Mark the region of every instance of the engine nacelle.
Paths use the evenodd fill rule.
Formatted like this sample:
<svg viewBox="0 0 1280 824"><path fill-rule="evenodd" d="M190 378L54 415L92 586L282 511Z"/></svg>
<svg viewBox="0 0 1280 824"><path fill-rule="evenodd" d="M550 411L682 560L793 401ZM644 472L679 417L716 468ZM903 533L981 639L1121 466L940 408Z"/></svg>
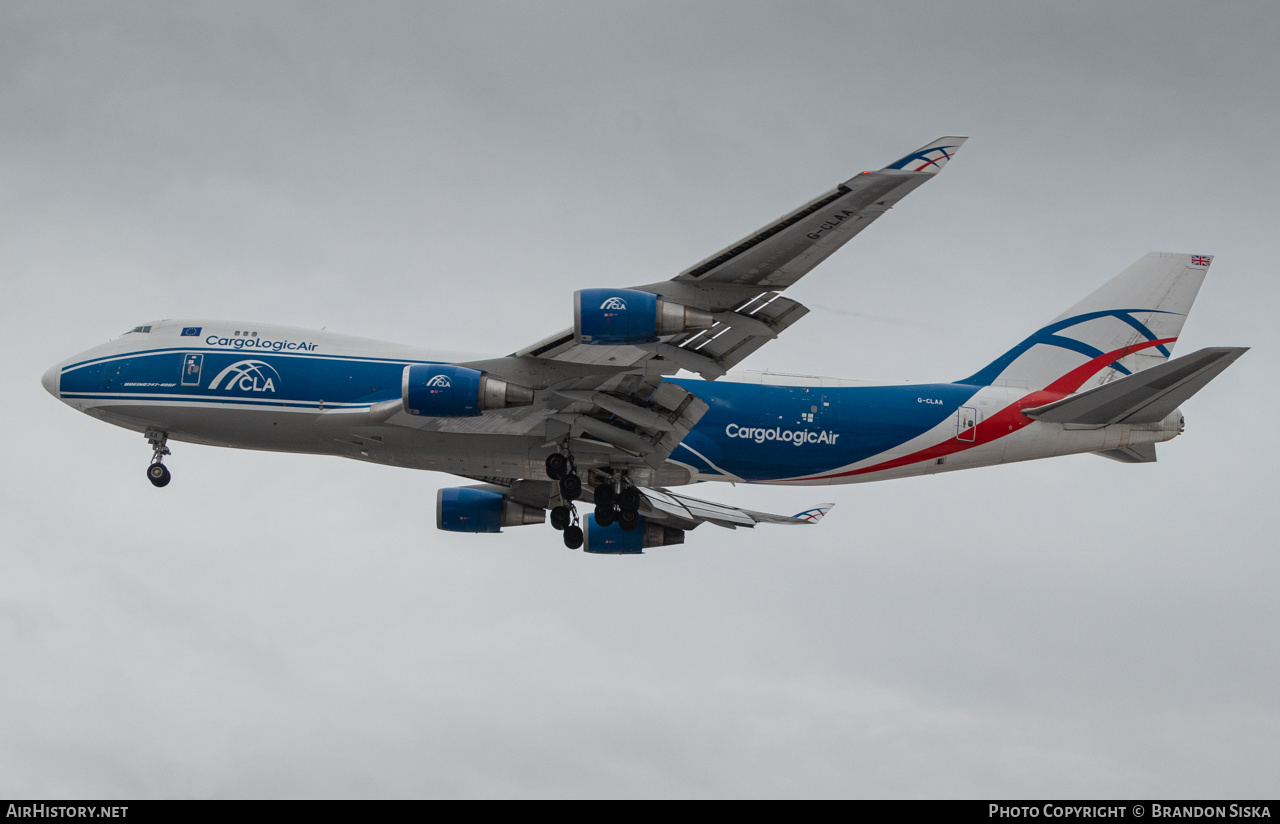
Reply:
<svg viewBox="0 0 1280 824"><path fill-rule="evenodd" d="M635 290L598 288L581 290L575 292L575 339L582 344L637 344L657 341L659 337L710 328L715 323L711 313L667 301L651 293Z"/></svg>
<svg viewBox="0 0 1280 824"><path fill-rule="evenodd" d="M544 509L523 505L498 492L470 487L440 489L437 496L437 528L445 531L473 533L498 533L504 527L543 523L547 514Z"/></svg>
<svg viewBox="0 0 1280 824"><path fill-rule="evenodd" d="M465 367L445 364L416 364L405 367L402 379L402 395L405 411L413 415L428 417L452 417L477 416L486 410L533 404L534 394L531 389L494 378L486 373Z"/></svg>
<svg viewBox="0 0 1280 824"><path fill-rule="evenodd" d="M596 522L594 514L588 514L584 535L584 552L599 554L641 554L643 549L662 546L680 544L684 542L684 530L646 522L645 518L640 518L637 527L631 531L624 530L616 523L604 528Z"/></svg>

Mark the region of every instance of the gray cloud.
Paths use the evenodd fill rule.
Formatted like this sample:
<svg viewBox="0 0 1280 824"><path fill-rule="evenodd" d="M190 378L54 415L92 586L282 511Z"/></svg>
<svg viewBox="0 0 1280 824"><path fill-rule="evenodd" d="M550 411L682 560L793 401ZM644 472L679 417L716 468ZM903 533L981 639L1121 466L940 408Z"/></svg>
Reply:
<svg viewBox="0 0 1280 824"><path fill-rule="evenodd" d="M710 2L697 4L116 4L10 5L0 10L0 234L6 474L0 482L1 793L53 797L470 796L1266 796L1273 790L1278 732L1272 440L1265 428L1278 400L1274 268L1276 16L1268 4L867 4ZM665 278L836 182L949 132L973 137L946 172L798 285L796 298L824 306L745 365L888 381L966 375L1148 250L1218 255L1179 351L1219 344L1255 348L1186 407L1188 430L1151 466L1123 466L1085 456L923 479L821 490L707 486L697 495L777 512L835 499L838 509L813 531L697 529L686 545L628 559L567 553L546 528L467 538L434 530L433 492L450 478L319 458L175 445L174 484L159 493L143 481L143 439L72 413L45 395L38 377L52 363L154 317L234 317L318 327L443 348L506 352L567 325L573 289Z"/></svg>

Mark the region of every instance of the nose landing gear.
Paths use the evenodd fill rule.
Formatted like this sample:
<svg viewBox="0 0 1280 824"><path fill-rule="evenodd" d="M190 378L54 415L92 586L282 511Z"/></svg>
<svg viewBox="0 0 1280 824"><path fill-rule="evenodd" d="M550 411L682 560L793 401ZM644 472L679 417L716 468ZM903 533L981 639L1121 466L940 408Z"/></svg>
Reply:
<svg viewBox="0 0 1280 824"><path fill-rule="evenodd" d="M163 458L172 453L167 446L167 433L153 429L149 429L144 433L152 448L153 454L150 465L147 469L147 476L150 482L158 488L168 485L171 479L171 473L163 463Z"/></svg>
<svg viewBox="0 0 1280 824"><path fill-rule="evenodd" d="M167 468L161 463L156 463L149 466L147 470L147 475L152 484L157 487L164 487L171 481L171 474Z"/></svg>

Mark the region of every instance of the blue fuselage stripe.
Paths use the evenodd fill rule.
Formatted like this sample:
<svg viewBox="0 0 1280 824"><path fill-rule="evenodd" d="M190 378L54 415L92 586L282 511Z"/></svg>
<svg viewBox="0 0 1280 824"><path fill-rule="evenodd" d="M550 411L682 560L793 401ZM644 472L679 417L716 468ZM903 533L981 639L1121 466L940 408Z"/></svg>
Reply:
<svg viewBox="0 0 1280 824"><path fill-rule="evenodd" d="M978 386L961 384L836 387L781 386L679 379L674 381L706 402L709 409L672 457L710 476L729 474L750 482L818 474L861 461L916 438L945 422L978 391ZM404 361L283 353L255 353L211 349L180 348L143 351L80 362L61 371L60 391L63 398L122 403L235 406L278 409L361 408L400 397Z"/></svg>

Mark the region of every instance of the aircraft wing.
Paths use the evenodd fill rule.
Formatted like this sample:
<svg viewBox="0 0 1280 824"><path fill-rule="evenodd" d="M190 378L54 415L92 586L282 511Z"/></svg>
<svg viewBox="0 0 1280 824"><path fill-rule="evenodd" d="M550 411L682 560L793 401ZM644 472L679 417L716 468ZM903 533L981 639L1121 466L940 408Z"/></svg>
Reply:
<svg viewBox="0 0 1280 824"><path fill-rule="evenodd" d="M944 136L878 171L859 174L680 273L670 280L630 288L714 314L715 324L710 329L678 335L650 344L615 346L577 343L572 329L567 329L514 353L511 357L606 369L633 368L656 360L659 374L673 374L682 368L714 381L809 312L802 304L779 295L858 233L939 171L968 138Z"/></svg>
<svg viewBox="0 0 1280 824"><path fill-rule="evenodd" d="M717 503L705 501L674 493L666 489L646 489L640 489L643 499L641 511L646 520L682 529L691 529L705 522L731 529L741 527L751 528L760 523L791 525L816 524L834 507L834 503L824 503L793 516L778 515L739 508Z"/></svg>
<svg viewBox="0 0 1280 824"><path fill-rule="evenodd" d="M686 530L708 523L731 529L741 527L750 528L762 523L788 525L816 524L834 507L834 503L823 503L792 516L780 515L750 510L698 499L661 488L640 488L642 498L640 513L649 522ZM554 484L548 481L524 480L502 482L497 479L476 479L490 482L480 488L503 493L520 503L533 507L547 508L558 502ZM592 489L584 487L584 500L592 500Z"/></svg>
<svg viewBox="0 0 1280 824"><path fill-rule="evenodd" d="M943 137L879 170L861 173L678 274L671 280L631 287L635 291L651 293L666 301L710 313L714 322L710 328L662 337L651 343L616 345L581 342L570 327L507 356L463 364L540 392L534 408L490 412L482 422L443 422L439 427L451 431L476 426L511 435L545 430L549 442L577 438L576 448L601 443L659 468L705 411L707 406L686 390L661 380L683 369L715 381L809 312L802 304L780 294L943 167L965 141L964 137Z"/></svg>
<svg viewBox="0 0 1280 824"><path fill-rule="evenodd" d="M674 279L678 284L700 286L722 284L780 291L794 283L900 200L939 171L965 141L965 137L943 137L876 172L863 172L684 271ZM658 292L663 286L655 283L651 288Z"/></svg>

